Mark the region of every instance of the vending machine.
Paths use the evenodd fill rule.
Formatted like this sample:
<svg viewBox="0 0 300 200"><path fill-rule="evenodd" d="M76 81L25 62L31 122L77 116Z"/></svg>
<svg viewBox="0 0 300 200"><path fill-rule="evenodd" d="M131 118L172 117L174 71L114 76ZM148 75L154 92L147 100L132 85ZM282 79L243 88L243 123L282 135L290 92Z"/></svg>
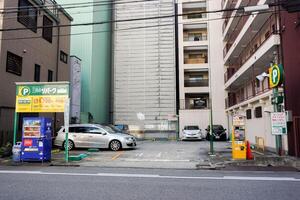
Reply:
<svg viewBox="0 0 300 200"><path fill-rule="evenodd" d="M23 119L22 137L21 152L21 161L49 161L51 160L52 138L51 140L52 132L52 122L51 118L39 117L29 117Z"/></svg>
<svg viewBox="0 0 300 200"><path fill-rule="evenodd" d="M246 158L247 148L246 150L246 146L245 123L245 119L243 116L237 115L233 117L232 137L232 158L236 160L245 160Z"/></svg>

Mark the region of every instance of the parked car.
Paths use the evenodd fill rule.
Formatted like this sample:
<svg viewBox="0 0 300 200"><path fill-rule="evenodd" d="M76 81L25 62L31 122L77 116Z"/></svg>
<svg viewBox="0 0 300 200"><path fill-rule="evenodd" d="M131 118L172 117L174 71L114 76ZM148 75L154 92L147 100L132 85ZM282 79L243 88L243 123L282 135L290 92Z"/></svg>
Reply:
<svg viewBox="0 0 300 200"><path fill-rule="evenodd" d="M116 126L114 127L120 130L125 133L129 134L129 129L128 125L124 124L117 124L113 126Z"/></svg>
<svg viewBox="0 0 300 200"><path fill-rule="evenodd" d="M195 125L191 125L189 126L185 126L183 130L182 131L182 140L200 140L205 138L205 137L202 132L200 128L198 128L200 127Z"/></svg>
<svg viewBox="0 0 300 200"><path fill-rule="evenodd" d="M136 140L133 136L119 132L115 131L108 126L97 124L74 124L69 126L68 145L68 149L70 150L74 148L108 148L114 151L117 151L121 149L133 148L136 147ZM61 128L58 132L58 134L55 139L54 144L63 148L65 147L65 127L61 127Z"/></svg>
<svg viewBox="0 0 300 200"><path fill-rule="evenodd" d="M224 129L222 125L213 125L213 130L212 128L213 135L213 139L215 140L219 140L226 141L227 139L226 129ZM210 126L208 126L207 129L205 129L207 133L206 138L208 140L210 140Z"/></svg>

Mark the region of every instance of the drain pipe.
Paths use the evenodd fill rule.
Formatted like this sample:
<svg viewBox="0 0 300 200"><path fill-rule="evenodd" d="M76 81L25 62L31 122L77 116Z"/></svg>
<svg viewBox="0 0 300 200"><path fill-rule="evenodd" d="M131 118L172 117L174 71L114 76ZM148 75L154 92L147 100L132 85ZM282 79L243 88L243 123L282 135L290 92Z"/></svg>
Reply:
<svg viewBox="0 0 300 200"><path fill-rule="evenodd" d="M56 62L55 77L55 81L58 81L58 72L59 66L60 50L60 26L59 28L60 23L58 20L57 25L58 25L57 28L57 51ZM57 114L55 111L54 116L54 121L53 126L54 124L54 130L53 135L54 137L56 132L57 118Z"/></svg>

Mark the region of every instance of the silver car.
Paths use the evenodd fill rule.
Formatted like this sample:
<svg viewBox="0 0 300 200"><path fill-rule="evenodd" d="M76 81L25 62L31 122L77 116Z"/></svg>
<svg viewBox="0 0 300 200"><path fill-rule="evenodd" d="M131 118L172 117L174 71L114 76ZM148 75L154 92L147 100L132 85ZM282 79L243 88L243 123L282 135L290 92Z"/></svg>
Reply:
<svg viewBox="0 0 300 200"><path fill-rule="evenodd" d="M132 136L127 134L119 133L115 131L108 126L101 125L97 124L74 124L69 126L68 143L68 149L70 150L76 147L83 148L108 148L114 151L117 151L121 149L132 148L136 147L136 139ZM54 142L55 145L64 148L65 144L65 129L63 126L58 132L58 134Z"/></svg>
<svg viewBox="0 0 300 200"><path fill-rule="evenodd" d="M193 126L185 126L183 130L182 131L182 140L200 140L205 138L205 137L200 128L196 125L191 125Z"/></svg>

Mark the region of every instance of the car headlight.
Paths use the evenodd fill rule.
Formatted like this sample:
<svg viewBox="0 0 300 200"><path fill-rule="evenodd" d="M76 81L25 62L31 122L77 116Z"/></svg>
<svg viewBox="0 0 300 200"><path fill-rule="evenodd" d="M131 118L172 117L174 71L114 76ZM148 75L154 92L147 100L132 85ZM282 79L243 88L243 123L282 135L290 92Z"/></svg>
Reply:
<svg viewBox="0 0 300 200"><path fill-rule="evenodd" d="M126 140L132 140L132 138L130 137L125 137Z"/></svg>

